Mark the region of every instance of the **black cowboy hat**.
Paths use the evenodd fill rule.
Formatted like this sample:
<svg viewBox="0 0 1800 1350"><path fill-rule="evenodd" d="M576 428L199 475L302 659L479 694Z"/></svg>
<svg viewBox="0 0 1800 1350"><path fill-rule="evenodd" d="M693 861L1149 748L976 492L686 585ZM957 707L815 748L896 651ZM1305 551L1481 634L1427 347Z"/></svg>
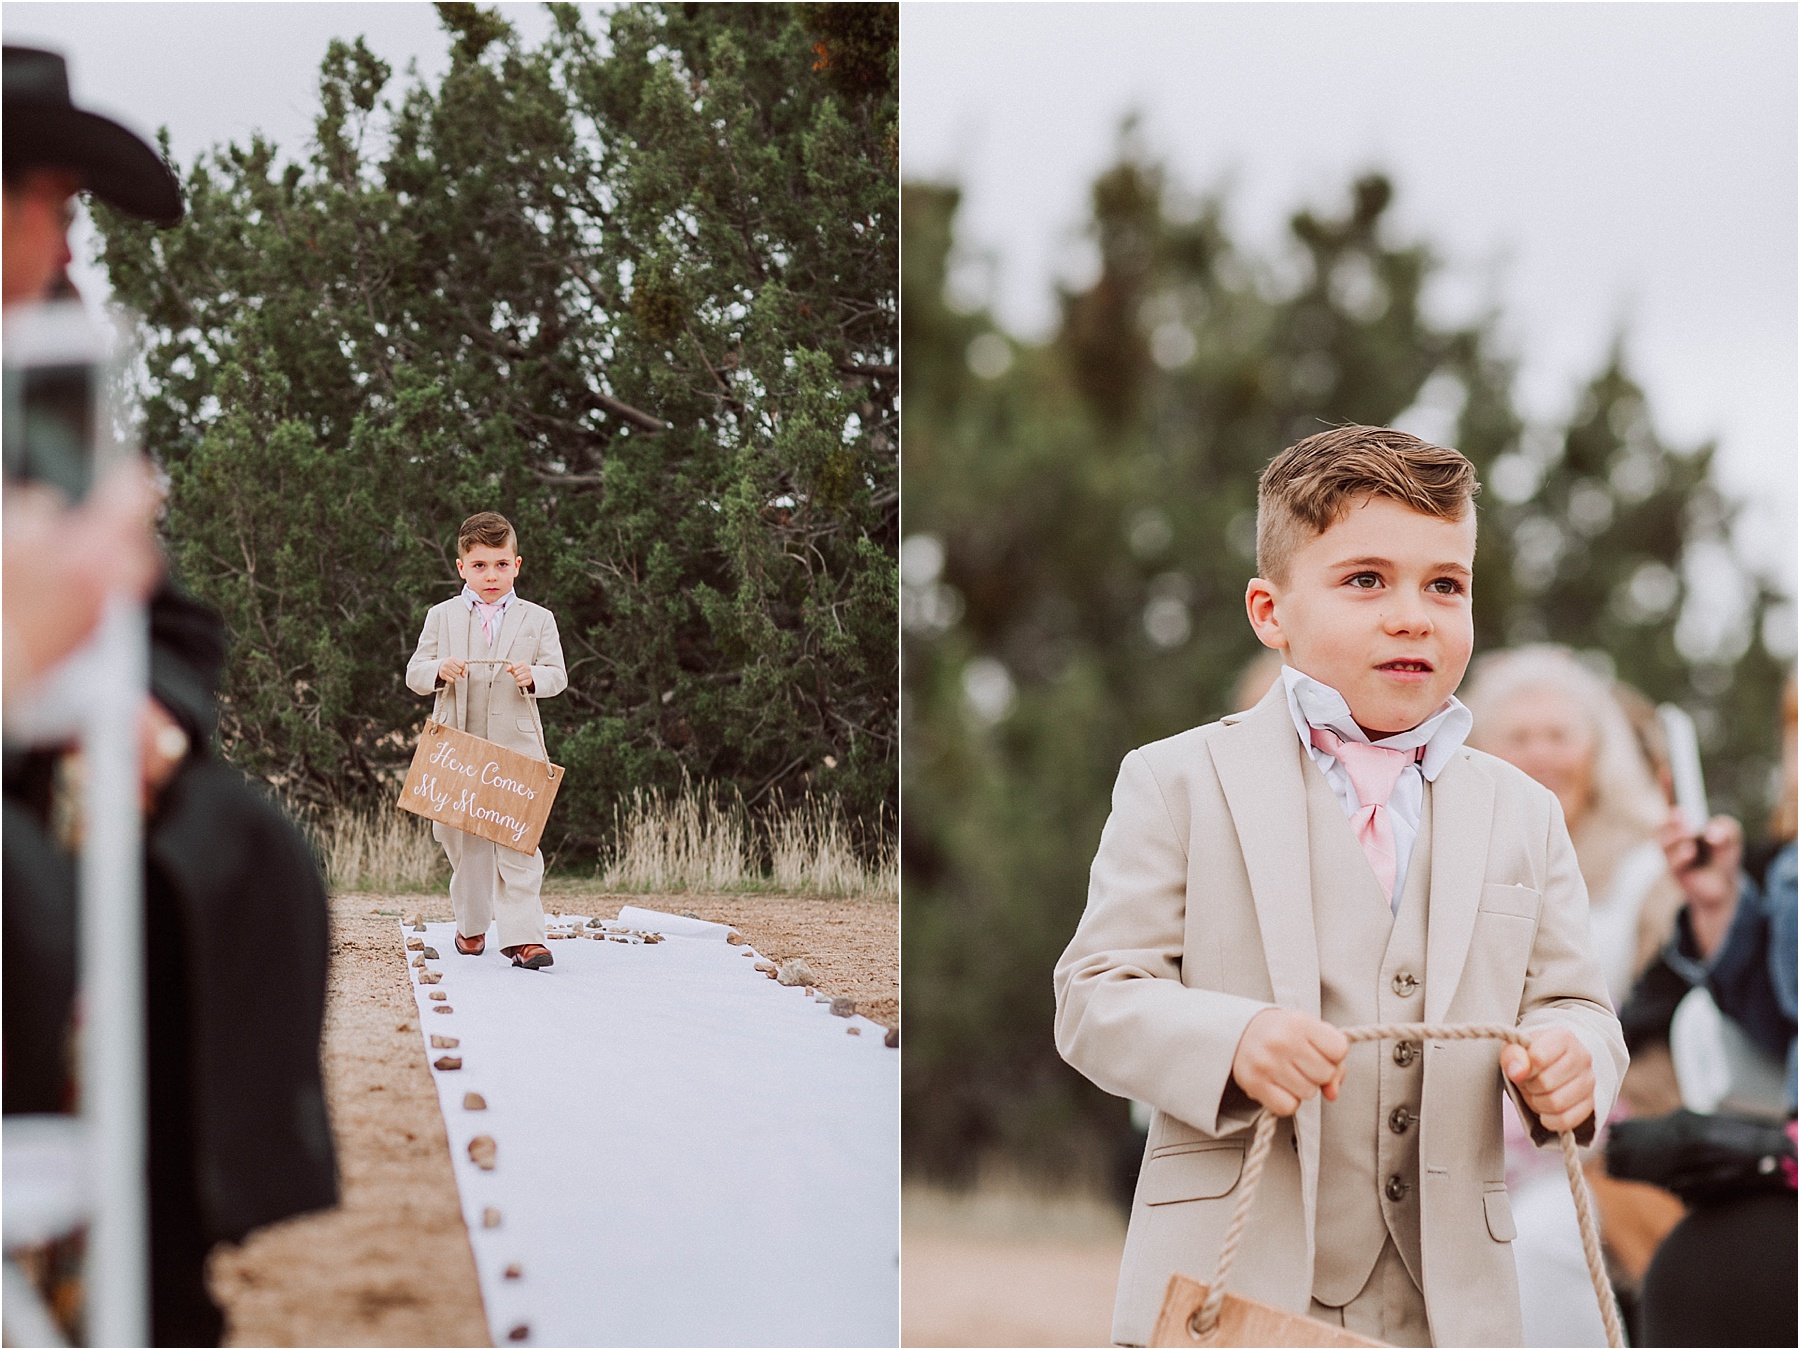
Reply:
<svg viewBox="0 0 1800 1350"><path fill-rule="evenodd" d="M80 175L84 189L118 209L161 225L173 225L181 219L185 209L177 178L155 149L121 124L73 106L64 57L49 51L6 45L3 50L4 97L3 164L7 176L35 167L68 169Z"/></svg>

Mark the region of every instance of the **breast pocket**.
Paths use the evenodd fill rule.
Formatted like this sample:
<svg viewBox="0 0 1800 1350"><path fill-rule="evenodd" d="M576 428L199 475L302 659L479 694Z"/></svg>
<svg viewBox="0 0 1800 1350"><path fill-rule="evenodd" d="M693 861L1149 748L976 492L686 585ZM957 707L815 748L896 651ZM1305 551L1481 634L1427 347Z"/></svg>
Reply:
<svg viewBox="0 0 1800 1350"><path fill-rule="evenodd" d="M1243 1145L1236 1141L1207 1141L1172 1145L1154 1150L1144 1166L1139 1193L1145 1204L1153 1206L1223 1196L1234 1189L1240 1177L1244 1153Z"/></svg>
<svg viewBox="0 0 1800 1350"><path fill-rule="evenodd" d="M1470 944L1471 959L1464 965L1454 1004L1459 1015L1472 1020L1511 1020L1517 1012L1535 939L1542 899L1540 891L1526 886L1487 884L1483 885Z"/></svg>
<svg viewBox="0 0 1800 1350"><path fill-rule="evenodd" d="M1521 885L1486 883L1483 887L1478 909L1484 913L1509 915L1535 922L1538 918L1542 902L1541 892L1534 888Z"/></svg>

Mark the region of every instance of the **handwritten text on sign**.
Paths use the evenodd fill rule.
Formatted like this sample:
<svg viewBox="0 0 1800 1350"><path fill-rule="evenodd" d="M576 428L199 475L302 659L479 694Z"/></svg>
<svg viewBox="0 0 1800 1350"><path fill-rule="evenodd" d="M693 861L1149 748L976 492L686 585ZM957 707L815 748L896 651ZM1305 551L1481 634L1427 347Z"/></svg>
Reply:
<svg viewBox="0 0 1800 1350"><path fill-rule="evenodd" d="M402 790L399 807L435 821L480 836L521 853L534 852L563 772L561 768L438 723L428 722Z"/></svg>

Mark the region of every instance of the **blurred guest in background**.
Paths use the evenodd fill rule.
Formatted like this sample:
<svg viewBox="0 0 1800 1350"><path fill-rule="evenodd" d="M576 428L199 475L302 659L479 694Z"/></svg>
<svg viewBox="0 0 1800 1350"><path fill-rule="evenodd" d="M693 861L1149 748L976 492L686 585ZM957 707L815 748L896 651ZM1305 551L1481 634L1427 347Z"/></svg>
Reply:
<svg viewBox="0 0 1800 1350"><path fill-rule="evenodd" d="M319 1062L329 948L324 885L304 839L277 808L211 752L227 638L218 615L166 581L148 601L150 674L141 721L142 800L145 817L145 987L151 1344L218 1345L225 1326L206 1284L205 1263L214 1242L241 1239L256 1227L336 1202L337 1176ZM72 842L81 829L70 747L8 745L4 778L4 1112L53 1113L76 1109L77 906ZM130 214L171 226L184 212L178 181L157 152L128 129L73 105L64 60L54 53L7 45L4 51L4 304L8 316L64 293L75 195L84 190ZM127 459L74 508L54 489L14 477L12 446L27 430L9 407L4 551L8 572L30 578L7 592L4 655L8 703L89 637L109 595L145 596L161 569L153 528L157 497L141 458Z"/></svg>
<svg viewBox="0 0 1800 1350"><path fill-rule="evenodd" d="M1769 840L1752 867L1746 868L1742 827L1729 816L1715 816L1702 832L1708 846L1704 854L1678 814L1671 811L1660 835L1670 868L1686 900L1664 959L1696 988L1704 988L1716 1006L1762 1054L1783 1067L1786 1114L1793 1115L1796 1103L1795 1007L1796 957L1795 877L1796 873L1796 693L1791 676L1783 698L1783 793L1768 825Z"/></svg>
<svg viewBox="0 0 1800 1350"><path fill-rule="evenodd" d="M1728 816L1713 817L1702 834L1710 848L1703 852L1678 816L1672 813L1661 835L1668 862L1687 900L1665 959L1708 996L1752 1053L1784 1068L1786 1133L1793 1140L1796 1099L1796 967L1797 963L1796 806L1800 788L1796 767L1796 688L1791 674L1784 692L1782 738L1783 792L1768 827L1770 847L1761 851L1760 865L1745 869L1741 826ZM1796 1344L1796 1204L1791 1157L1783 1184L1768 1185L1697 1202L1658 1250L1643 1281L1643 1344L1655 1346L1783 1346Z"/></svg>
<svg viewBox="0 0 1800 1350"><path fill-rule="evenodd" d="M1590 897L1590 932L1616 1008L1623 1005L1637 977L1656 957L1671 932L1682 895L1669 874L1656 833L1670 808L1642 742L1612 687L1565 648L1544 644L1491 654L1475 665L1465 698L1475 717L1470 743L1509 761L1557 793ZM1604 1345L1566 1180L1556 1160L1535 1149L1509 1101L1507 1108L1508 1179L1519 1234L1514 1246L1524 1311L1525 1345ZM1678 1200L1652 1187L1609 1179L1595 1167L1592 1179L1621 1296L1628 1313L1652 1254L1683 1212ZM1634 1059L1621 1090L1621 1112L1661 1114L1680 1104L1666 1052Z"/></svg>
<svg viewBox="0 0 1800 1350"><path fill-rule="evenodd" d="M143 460L132 456L113 467L76 506L58 488L17 475L15 444L27 438L9 406L3 531L6 575L30 581L7 589L4 631L4 690L9 713L44 675L90 638L109 596L145 597L162 570L153 527L158 498ZM122 127L71 106L62 58L9 45L4 49L3 274L0 302L8 321L53 297L70 259L67 235L78 193L85 190L131 214L157 219L179 218L183 209L177 183L155 152ZM4 832L4 1112L53 1113L71 1108L68 1042L72 1036L75 948L73 865L45 832L49 786L48 761L33 763L8 739L5 757Z"/></svg>
<svg viewBox="0 0 1800 1350"><path fill-rule="evenodd" d="M1263 649L1242 668L1233 689L1231 712L1246 712L1257 705L1280 675L1284 662L1281 652L1273 649Z"/></svg>
<svg viewBox="0 0 1800 1350"><path fill-rule="evenodd" d="M1616 679L1611 685L1611 693L1623 711L1639 749L1653 776L1665 801L1672 802L1675 798L1673 771L1669 761L1667 738L1657 711L1657 705L1640 691Z"/></svg>
<svg viewBox="0 0 1800 1350"><path fill-rule="evenodd" d="M1669 805L1610 686L1564 648L1543 644L1492 654L1475 665L1466 699L1476 718L1469 742L1512 763L1557 794L1590 896L1590 920L1595 943L1616 1006L1623 1003L1638 972L1654 958L1670 933L1682 896L1670 878L1656 837Z"/></svg>

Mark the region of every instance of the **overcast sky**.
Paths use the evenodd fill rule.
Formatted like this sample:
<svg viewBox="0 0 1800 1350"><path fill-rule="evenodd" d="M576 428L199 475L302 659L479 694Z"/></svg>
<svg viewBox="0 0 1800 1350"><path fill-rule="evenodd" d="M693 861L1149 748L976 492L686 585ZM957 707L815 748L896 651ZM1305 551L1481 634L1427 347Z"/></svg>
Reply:
<svg viewBox="0 0 1800 1350"><path fill-rule="evenodd" d="M309 136L318 111L317 76L330 39L364 36L369 47L392 67L397 80L416 59L421 75L434 79L448 69L448 43L432 5L424 0L383 3L45 3L7 0L0 12L6 42L55 49L68 59L75 101L149 134L167 124L176 160L185 169L198 152L232 140L244 143L259 129L284 150L298 150ZM541 4L507 3L498 6L529 40L540 40L551 28Z"/></svg>
<svg viewBox="0 0 1800 1350"><path fill-rule="evenodd" d="M1450 263L1436 303L1446 316L1466 315L1490 297L1502 304L1528 413L1560 417L1621 327L1661 429L1682 444L1718 437L1726 486L1748 501L1740 538L1748 554L1794 586L1800 425L1796 412L1796 8L1790 4L913 4L902 6L903 171L909 176L957 181L966 189L961 234L972 255L991 254L996 311L1021 336L1047 332L1057 278L1079 282L1093 263L1079 236L1093 175L1111 160L1122 115L1141 111L1145 141L1189 189L1230 185L1234 228L1252 243L1273 244L1296 205L1340 210L1352 175L1377 166L1396 178L1395 236L1428 238ZM259 128L289 155L302 153L316 113L316 71L330 38L362 35L402 80L410 61L429 79L448 67L447 42L428 3L8 3L0 11L6 42L48 45L69 57L76 99L148 134L167 124L178 162ZM505 3L501 9L534 42L550 28L541 6ZM84 268L76 280L91 292L104 282Z"/></svg>
<svg viewBox="0 0 1800 1350"><path fill-rule="evenodd" d="M173 157L184 175L197 155L233 141L244 145L259 130L290 160L305 157L318 111L318 71L331 39L359 37L394 70L388 92L397 95L414 61L421 77L435 82L449 67L449 43L429 0L403 0L393 3L119 3L39 3L9 0L0 9L0 26L7 44L38 46L59 52L67 59L75 103L114 118L153 142L157 128L168 127ZM108 291L103 273L85 261L91 232L83 218L71 235L77 261L70 271L84 298L97 305ZM530 42L542 41L552 26L544 7L534 2L496 5Z"/></svg>
<svg viewBox="0 0 1800 1350"><path fill-rule="evenodd" d="M1122 116L1137 110L1149 150L1190 190L1230 187L1229 221L1242 239L1272 247L1296 206L1341 212L1354 175L1378 167L1394 177L1393 238L1427 238L1450 266L1434 300L1438 313L1464 318L1492 298L1504 309L1506 341L1522 360L1520 398L1531 416L1564 417L1620 329L1660 430L1681 445L1718 437L1725 483L1748 502L1739 542L1792 589L1796 570L1797 419L1796 10L1792 4L908 4L902 8L903 174L963 186L959 237L971 257L991 259L991 300L1004 325L1022 336L1044 336L1055 318L1054 280L1086 281L1096 263L1081 235L1093 176L1113 159Z"/></svg>

